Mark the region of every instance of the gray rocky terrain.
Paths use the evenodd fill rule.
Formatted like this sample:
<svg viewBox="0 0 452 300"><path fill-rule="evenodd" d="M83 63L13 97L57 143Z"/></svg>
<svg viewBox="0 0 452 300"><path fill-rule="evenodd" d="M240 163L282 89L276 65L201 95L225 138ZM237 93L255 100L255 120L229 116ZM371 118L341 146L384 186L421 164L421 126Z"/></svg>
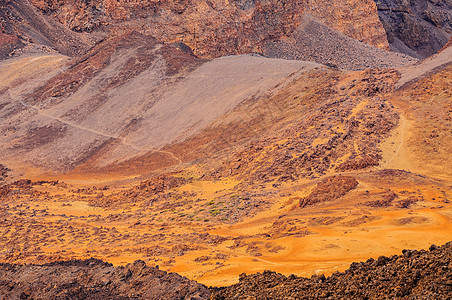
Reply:
<svg viewBox="0 0 452 300"><path fill-rule="evenodd" d="M363 70L369 68L392 68L412 64L418 60L406 55L383 50L358 41L336 31L328 27L318 20L307 14L305 14L300 25L288 38L276 41L267 41L263 48L263 54L267 56L293 60L314 61L329 66L352 70Z"/></svg>

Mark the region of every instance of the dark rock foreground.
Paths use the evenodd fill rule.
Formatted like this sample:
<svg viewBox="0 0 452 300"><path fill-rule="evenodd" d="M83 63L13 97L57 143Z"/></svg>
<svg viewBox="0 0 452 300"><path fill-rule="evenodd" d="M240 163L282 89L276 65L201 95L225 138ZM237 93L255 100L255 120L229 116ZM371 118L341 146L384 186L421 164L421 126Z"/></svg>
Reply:
<svg viewBox="0 0 452 300"><path fill-rule="evenodd" d="M85 261L76 260L39 265L22 265L0 264L0 299L192 299L209 299L210 291L204 286L174 273L168 273L153 267L147 267L143 261L136 261L123 267L114 267L110 264L95 259L83 260Z"/></svg>
<svg viewBox="0 0 452 300"><path fill-rule="evenodd" d="M241 274L238 284L223 288L209 288L176 274L166 272L153 267L147 267L142 260L123 267L116 267L96 259L76 260L39 265L22 265L0 264L0 294L3 299L212 299L452 299L452 241L440 247L432 245L429 250L404 250L402 255L387 257L382 256L377 259L370 259L365 262L354 263L344 273L336 272L332 276L314 275L309 279L292 275L287 277L271 271L250 275Z"/></svg>
<svg viewBox="0 0 452 300"><path fill-rule="evenodd" d="M250 275L241 274L238 284L213 292L212 299L452 299L452 242L440 247L432 245L428 251L422 251L404 250L402 255L387 257L382 256L377 259L370 259L365 262L351 264L350 268L344 272L336 272L332 276L316 275L309 279L292 275L288 277L271 271Z"/></svg>

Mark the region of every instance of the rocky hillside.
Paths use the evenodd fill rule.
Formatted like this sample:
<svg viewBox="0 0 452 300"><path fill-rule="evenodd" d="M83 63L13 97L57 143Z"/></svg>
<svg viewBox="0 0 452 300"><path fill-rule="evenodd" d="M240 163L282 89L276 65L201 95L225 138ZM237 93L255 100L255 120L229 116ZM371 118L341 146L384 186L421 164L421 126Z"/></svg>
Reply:
<svg viewBox="0 0 452 300"><path fill-rule="evenodd" d="M94 259L80 261L68 261L43 265L20 265L0 264L0 293L3 299L122 299L188 299L197 300L209 298L210 291L204 286L173 273L169 273L162 271L157 268L147 267L143 261L137 261L124 267L114 267L110 264Z"/></svg>
<svg viewBox="0 0 452 300"><path fill-rule="evenodd" d="M389 49L384 30L377 17L375 4L370 0L351 0L332 3L328 1L316 0L268 1L235 0L230 2L197 0L132 1L100 0L85 2L75 0L65 1L31 0L33 4L46 14L51 16L72 30L80 32L92 32L98 29L136 27L164 42L182 41L190 46L196 54L205 58L211 58L229 54L240 54L261 51L262 44L269 40L277 40L290 34L300 24L300 16L307 12L321 19L329 26L351 37L383 49ZM361 30L366 27L373 30Z"/></svg>
<svg viewBox="0 0 452 300"><path fill-rule="evenodd" d="M4 161L16 160L18 151L22 153L21 164L31 162L36 166L66 172L90 160L96 161L97 167L118 163L149 153L158 156L154 168L180 164L179 156L161 148L176 141L180 141L197 133L216 119L252 97L258 98L273 90L280 88L307 71L320 66L314 63L273 59L250 55L225 57L209 61L196 58L184 44L161 45L151 37L136 33L130 33L104 41L92 49L84 56L65 65L65 58L58 55L12 59L0 63L7 72L2 75L4 79L0 84L2 108L0 121L5 138L0 146ZM26 71L17 73L23 67ZM78 146L74 146L76 139Z"/></svg>
<svg viewBox="0 0 452 300"><path fill-rule="evenodd" d="M79 55L107 36L117 35L133 30L152 36L162 43L182 42L191 47L196 55L205 58L212 58L233 54L242 54L255 52L264 53L267 45L271 43L285 42L286 39L297 35L296 30L303 24L303 16L307 14L313 17L335 32L377 48L387 50L391 49L418 58L423 58L437 52L451 36L451 4L446 1L435 1L349 0L331 2L320 0L262 1L235 0L230 2L197 0L177 1L170 0L160 1L133 1L99 0L91 1L9 0L1 2L0 21L0 32L20 38L22 44L15 44L16 49L26 46L25 51L50 51L54 49L65 55ZM288 55L292 59L307 59L307 57ZM326 38L321 33L319 38Z"/></svg>
<svg viewBox="0 0 452 300"><path fill-rule="evenodd" d="M396 66L408 65L417 61L417 60L409 56L376 48L340 33L327 26L309 14L306 14L302 16L300 25L287 37L279 40L266 41L263 45L263 54L268 57L280 58L292 60L312 61L332 67L353 70L363 70L369 68L392 68Z"/></svg>
<svg viewBox="0 0 452 300"><path fill-rule="evenodd" d="M106 34L113 35L133 29L154 37L163 43L183 42L189 45L199 57L210 58L231 54L239 54L262 51L263 44L268 41L278 40L291 34L299 25L303 14L308 13L320 19L330 27L348 36L381 49L389 49L385 33L376 13L375 4L370 0L358 0L339 2L296 0L284 2L236 1L229 2L196 0L197 1L120 1L100 0L87 2L77 1L16 0L2 2L2 20L0 27L4 33L19 35L28 41L58 49L61 53L72 55L79 53ZM358 8L350 10L350 6Z"/></svg>
<svg viewBox="0 0 452 300"><path fill-rule="evenodd" d="M75 32L53 19L43 16L38 10L26 0L13 0L0 1L0 31L3 35L6 34L20 40L21 44L14 43L10 43L10 55L18 55L23 52L53 52L57 51L62 54L74 56L83 53L99 39L96 35L88 35ZM1 43L0 41L0 49L2 49Z"/></svg>
<svg viewBox="0 0 452 300"><path fill-rule="evenodd" d="M450 35L450 1L294 0L279 1L259 0L90 0L0 0L0 289L0 295L14 299L41 298L183 299L350 298L424 298L441 299L450 297L451 243L425 251L404 251L402 256L391 256L405 249L423 249L452 241L452 51ZM380 257L360 264L351 262ZM242 272L259 274L239 277Z"/></svg>

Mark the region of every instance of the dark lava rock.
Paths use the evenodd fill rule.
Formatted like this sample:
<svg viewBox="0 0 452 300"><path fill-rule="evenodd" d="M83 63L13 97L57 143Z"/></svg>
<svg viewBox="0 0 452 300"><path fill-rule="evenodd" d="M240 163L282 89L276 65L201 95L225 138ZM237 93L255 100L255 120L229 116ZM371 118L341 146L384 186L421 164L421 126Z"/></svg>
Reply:
<svg viewBox="0 0 452 300"><path fill-rule="evenodd" d="M58 262L42 265L22 265L0 264L0 294L2 299L189 299L193 300L208 299L211 292L204 286L174 273L168 273L153 267L147 267L143 261L137 261L124 267L114 267L110 264L96 259L82 260L77 260Z"/></svg>
<svg viewBox="0 0 452 300"><path fill-rule="evenodd" d="M381 256L378 260L370 259L365 262L351 264L349 269L342 273L336 272L329 277L315 275L309 279L292 275L288 277L277 273L268 271L251 275L242 274L239 279L239 283L229 287L213 289L212 299L452 299L452 243L450 242L440 247L434 245L427 251L404 250L403 255L387 257Z"/></svg>
<svg viewBox="0 0 452 300"><path fill-rule="evenodd" d="M452 2L449 0L375 0L378 10L379 17L387 33L388 40L392 49L399 52L410 55L417 58L425 58L439 51L448 41L452 34Z"/></svg>

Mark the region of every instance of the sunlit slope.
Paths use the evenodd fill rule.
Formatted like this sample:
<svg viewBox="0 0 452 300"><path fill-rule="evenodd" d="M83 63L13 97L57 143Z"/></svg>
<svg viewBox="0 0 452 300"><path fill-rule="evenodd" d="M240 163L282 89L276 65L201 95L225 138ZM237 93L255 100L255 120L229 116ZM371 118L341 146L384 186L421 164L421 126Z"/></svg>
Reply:
<svg viewBox="0 0 452 300"><path fill-rule="evenodd" d="M441 65L401 88L395 87L401 77L398 70L374 70L348 72L322 67L294 69L279 87L268 90L225 110L206 126L182 132L158 153L151 151L124 161L95 169L103 151L66 175L67 182L45 181L22 181L6 185L1 190L3 219L0 228L3 235L1 261L18 263L94 257L104 259L119 265L139 259L210 285L225 285L237 282L239 273L259 272L269 269L288 274L308 275L343 270L353 261L397 253L406 248L426 248L432 243L441 244L451 240L452 224L450 177L447 158L451 155L448 147L450 98L449 94L450 66ZM129 174L143 174L156 169L155 162L164 158L165 153L176 154L183 163L167 160L179 168L148 180L98 183L90 172L101 172L110 180ZM226 70L238 59L243 70L266 59L246 56L225 58L199 64L171 86L178 86L201 79L191 75L206 70L214 63ZM86 126L85 118L71 120L79 126ZM85 85L67 97L68 104L73 96L84 89ZM65 99L47 109L60 108ZM114 152L110 146L103 149L107 155ZM100 125L90 130L107 130ZM429 137L434 129L438 137ZM255 68L247 76L258 73ZM245 95L249 91L241 86ZM200 88L192 94L202 93Z"/></svg>
<svg viewBox="0 0 452 300"><path fill-rule="evenodd" d="M182 141L198 132L212 122L244 101L261 97L267 93L280 88L295 77L319 65L311 63L271 59L255 56L234 56L205 61L184 52L175 46L161 46L151 38L132 34L122 38L110 40L98 46L85 56L70 63L65 71L51 78L44 84L35 81L35 90L25 90L30 80L24 83L16 80L1 82L5 86L1 97L2 109L1 128L15 128L6 134L0 145L3 162L13 165L28 165L45 170L65 172L88 161L93 162L92 168L102 167L148 153L160 154L158 167L176 165L182 162L177 153L161 150L161 148L176 141ZM17 59L2 62L2 76L7 77L15 66L33 75L34 70L28 67L26 60ZM20 153L20 162L16 160Z"/></svg>

